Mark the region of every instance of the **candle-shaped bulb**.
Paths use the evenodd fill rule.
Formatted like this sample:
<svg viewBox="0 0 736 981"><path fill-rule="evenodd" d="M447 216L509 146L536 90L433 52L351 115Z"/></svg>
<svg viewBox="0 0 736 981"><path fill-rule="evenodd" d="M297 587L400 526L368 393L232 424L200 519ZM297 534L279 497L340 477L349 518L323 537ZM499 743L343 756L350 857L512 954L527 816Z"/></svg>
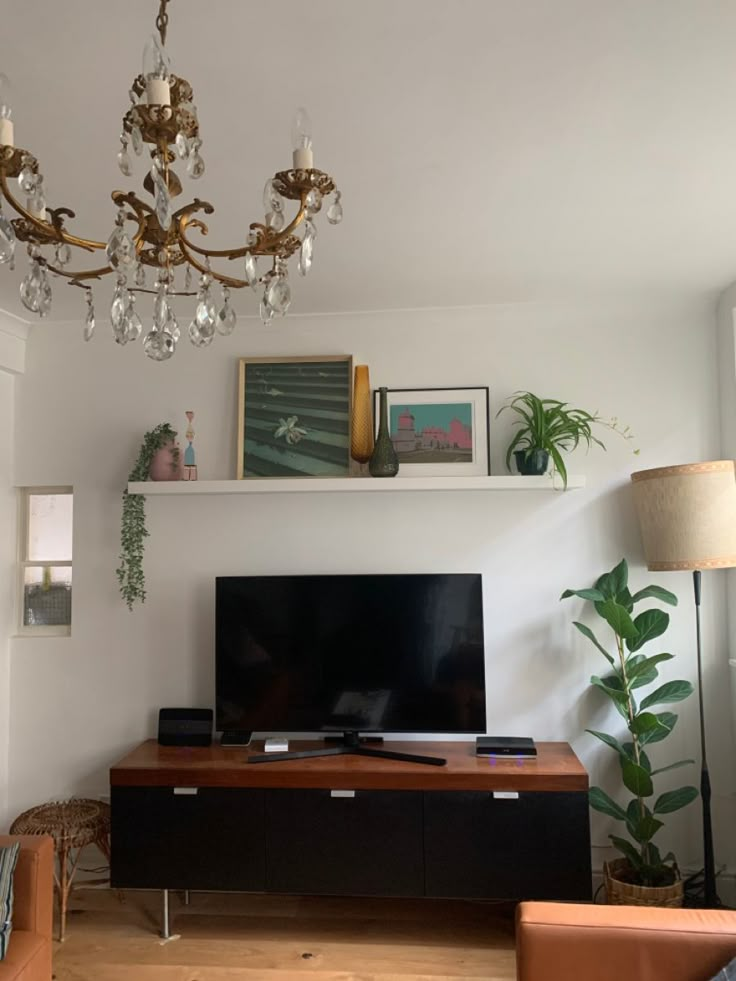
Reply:
<svg viewBox="0 0 736 981"><path fill-rule="evenodd" d="M146 82L147 100L149 104L170 106L170 86L171 66L169 57L159 37L152 35L145 46L143 54L143 76Z"/></svg>
<svg viewBox="0 0 736 981"><path fill-rule="evenodd" d="M158 36L151 35L146 44L143 53L143 75L146 80L153 78L168 80L171 73L171 66L169 57Z"/></svg>
<svg viewBox="0 0 736 981"><path fill-rule="evenodd" d="M292 136L293 164L295 169L311 169L313 165L312 140L312 127L309 115L305 108L299 107L295 113L292 126Z"/></svg>
<svg viewBox="0 0 736 981"><path fill-rule="evenodd" d="M0 73L0 146L13 146L12 99L12 86L6 74Z"/></svg>
<svg viewBox="0 0 736 981"><path fill-rule="evenodd" d="M0 119L11 119L12 115L12 87L7 75L0 73Z"/></svg>

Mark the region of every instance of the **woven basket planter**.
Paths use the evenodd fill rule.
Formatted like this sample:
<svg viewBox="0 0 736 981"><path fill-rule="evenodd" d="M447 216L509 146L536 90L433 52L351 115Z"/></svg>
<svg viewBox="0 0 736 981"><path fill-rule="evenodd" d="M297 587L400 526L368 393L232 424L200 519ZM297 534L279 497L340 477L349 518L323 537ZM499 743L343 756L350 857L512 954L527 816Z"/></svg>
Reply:
<svg viewBox="0 0 736 981"><path fill-rule="evenodd" d="M653 906L659 907L678 908L683 906L684 888L682 880L679 876L675 882L669 885L660 887L649 887L637 885L624 880L631 874L631 867L627 860L623 858L604 863L604 873L608 904L616 905Z"/></svg>

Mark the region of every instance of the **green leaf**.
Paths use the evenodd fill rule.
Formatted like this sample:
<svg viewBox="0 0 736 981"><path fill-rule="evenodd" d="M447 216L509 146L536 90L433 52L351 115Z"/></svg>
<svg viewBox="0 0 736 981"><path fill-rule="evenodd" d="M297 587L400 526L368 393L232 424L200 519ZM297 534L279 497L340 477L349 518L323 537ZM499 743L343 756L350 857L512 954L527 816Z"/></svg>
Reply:
<svg viewBox="0 0 736 981"><path fill-rule="evenodd" d="M616 634L628 641L634 641L638 635L637 629L629 614L625 608L612 599L608 599L602 603L598 604L597 608L600 614L608 623Z"/></svg>
<svg viewBox="0 0 736 981"><path fill-rule="evenodd" d="M677 702L686 699L693 691L693 686L690 682L681 680L677 680L668 682L661 686L641 701L641 709L645 709L652 705Z"/></svg>
<svg viewBox="0 0 736 981"><path fill-rule="evenodd" d="M687 765L694 764L696 760L692 759L684 759L663 767L658 768L652 771L652 776Z"/></svg>
<svg viewBox="0 0 736 981"><path fill-rule="evenodd" d="M630 802L626 812L626 821L627 829L634 840L641 844L647 844L662 826L663 822L657 820L649 809L642 805L635 799Z"/></svg>
<svg viewBox="0 0 736 981"><path fill-rule="evenodd" d="M639 751L639 764L645 768L648 773L652 773L651 763L646 753L640 746ZM628 742L622 745L625 752L632 761L636 761L636 755L633 742Z"/></svg>
<svg viewBox="0 0 736 981"><path fill-rule="evenodd" d="M662 727L655 713L641 712L631 721L630 730L634 735L640 736Z"/></svg>
<svg viewBox="0 0 736 981"><path fill-rule="evenodd" d="M614 590L614 594L618 596L627 588L628 582L628 566L625 557L610 573Z"/></svg>
<svg viewBox="0 0 736 981"><path fill-rule="evenodd" d="M628 698L626 692L606 682L614 681L613 677L604 680L597 676L591 676L591 684L597 687L605 693L610 698L615 702L624 705L628 702Z"/></svg>
<svg viewBox="0 0 736 981"><path fill-rule="evenodd" d="M610 573L605 573L599 577L595 584L595 588L602 593L606 599L611 599L615 598L615 583Z"/></svg>
<svg viewBox="0 0 736 981"><path fill-rule="evenodd" d="M591 734L616 751L620 756L628 756L623 746L614 737L599 731L587 729L586 732Z"/></svg>
<svg viewBox="0 0 736 981"><path fill-rule="evenodd" d="M667 737L675 726L678 717L672 713L666 712L657 714L657 718L660 723L660 728L647 733L639 737L639 742L641 746L658 742Z"/></svg>
<svg viewBox="0 0 736 981"><path fill-rule="evenodd" d="M591 588L578 590L568 589L563 592L560 598L561 600L569 597L576 596L588 601L602 601L605 597L598 590Z"/></svg>
<svg viewBox="0 0 736 981"><path fill-rule="evenodd" d="M604 655L611 665L615 663L613 658L600 643L591 629L584 624L574 621L574 626L596 646L600 652Z"/></svg>
<svg viewBox="0 0 736 981"><path fill-rule="evenodd" d="M623 780L624 784L631 793L638 797L648 797L652 795L654 791L650 774L645 768L629 759L621 757L620 760Z"/></svg>
<svg viewBox="0 0 736 981"><path fill-rule="evenodd" d="M673 606L677 606L678 600L674 593L656 585L651 585L639 591L633 595L632 599L634 603L646 598L654 598Z"/></svg>
<svg viewBox="0 0 736 981"><path fill-rule="evenodd" d="M634 604L631 594L627 587L618 592L616 598L619 603L630 613L632 612Z"/></svg>
<svg viewBox="0 0 736 981"><path fill-rule="evenodd" d="M698 795L698 789L692 786L686 786L664 793L658 797L653 809L655 814L661 814L674 812L686 806L694 800Z"/></svg>
<svg viewBox="0 0 736 981"><path fill-rule="evenodd" d="M633 622L637 632L637 636L631 640L627 637L627 647L632 652L638 650L645 644L665 632L669 624L669 615L661 610L654 609L645 611L638 615Z"/></svg>
<svg viewBox="0 0 736 981"><path fill-rule="evenodd" d="M643 863L640 854L633 844L627 840L614 835L609 835L609 838L617 849L622 852L636 870L640 869Z"/></svg>
<svg viewBox="0 0 736 981"><path fill-rule="evenodd" d="M641 676L656 678L657 674L655 666L660 663L672 659L674 655L667 653L663 653L647 657L643 655L633 655L626 659L626 675L630 682L637 681L637 684L631 684L631 687L641 687L645 682L641 681Z"/></svg>
<svg viewBox="0 0 736 981"><path fill-rule="evenodd" d="M623 809L607 794L600 787L591 787L588 794L590 806L594 809L622 821L626 820L626 815Z"/></svg>

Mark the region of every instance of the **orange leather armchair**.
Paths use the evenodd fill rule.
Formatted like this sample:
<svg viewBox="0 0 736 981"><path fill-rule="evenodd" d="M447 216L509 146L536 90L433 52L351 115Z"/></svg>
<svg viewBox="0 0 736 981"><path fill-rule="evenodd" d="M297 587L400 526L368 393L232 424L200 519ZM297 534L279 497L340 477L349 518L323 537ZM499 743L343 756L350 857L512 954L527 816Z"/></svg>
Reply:
<svg viewBox="0 0 736 981"><path fill-rule="evenodd" d="M50 981L52 974L52 939L54 852L53 839L45 836L0 836L0 848L19 841L21 846L14 876L13 928L5 958L0 963L0 981Z"/></svg>
<svg viewBox="0 0 736 981"><path fill-rule="evenodd" d="M517 908L517 981L707 981L736 956L736 915L735 911L649 908L642 907L525 902Z"/></svg>

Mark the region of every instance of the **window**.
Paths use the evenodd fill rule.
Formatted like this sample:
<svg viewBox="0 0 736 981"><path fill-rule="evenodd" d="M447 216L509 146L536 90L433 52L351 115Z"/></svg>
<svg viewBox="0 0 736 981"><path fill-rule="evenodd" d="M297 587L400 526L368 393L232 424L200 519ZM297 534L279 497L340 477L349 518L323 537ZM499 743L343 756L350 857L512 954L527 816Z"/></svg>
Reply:
<svg viewBox="0 0 736 981"><path fill-rule="evenodd" d="M73 499L72 487L33 487L21 488L20 501L19 557L19 633L26 635L69 635L71 631Z"/></svg>

